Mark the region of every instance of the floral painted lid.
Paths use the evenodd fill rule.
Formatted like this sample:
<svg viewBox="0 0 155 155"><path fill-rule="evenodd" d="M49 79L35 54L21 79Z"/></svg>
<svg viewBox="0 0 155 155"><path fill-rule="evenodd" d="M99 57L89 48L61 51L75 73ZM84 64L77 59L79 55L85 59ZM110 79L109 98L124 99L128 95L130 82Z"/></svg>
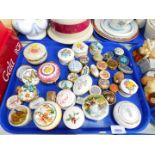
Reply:
<svg viewBox="0 0 155 155"><path fill-rule="evenodd" d="M33 118L34 118L34 121L37 127L44 130L49 130L55 128L59 123L61 119L62 114L61 111L60 107L54 102L50 101L47 101L42 104L35 110Z"/></svg>
<svg viewBox="0 0 155 155"><path fill-rule="evenodd" d="M63 119L65 126L71 129L76 129L80 128L83 124L85 119L83 111L79 107L75 106L69 108L64 112Z"/></svg>
<svg viewBox="0 0 155 155"><path fill-rule="evenodd" d="M86 93L86 91L87 93L90 88L91 88L92 84L92 78L88 75L83 75L79 77L75 82L73 86L73 91L75 95L82 95Z"/></svg>
<svg viewBox="0 0 155 155"><path fill-rule="evenodd" d="M74 53L72 49L68 48L65 48L61 49L58 53L58 58L64 61L68 61L73 59L74 57Z"/></svg>
<svg viewBox="0 0 155 155"><path fill-rule="evenodd" d="M123 91L127 94L133 95L134 94L138 91L138 86L135 81L134 81L131 79L126 79L122 80L122 81L120 85L120 87L122 90Z"/></svg>

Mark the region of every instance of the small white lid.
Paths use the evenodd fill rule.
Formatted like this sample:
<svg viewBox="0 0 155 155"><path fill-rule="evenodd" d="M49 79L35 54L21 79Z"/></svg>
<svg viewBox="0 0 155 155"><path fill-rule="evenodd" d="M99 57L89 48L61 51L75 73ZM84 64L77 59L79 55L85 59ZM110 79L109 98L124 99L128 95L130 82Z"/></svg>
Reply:
<svg viewBox="0 0 155 155"><path fill-rule="evenodd" d="M68 89L63 89L65 90L61 90L57 95L56 101L62 109L65 109L69 107L74 105L76 101L76 97L74 93L70 90Z"/></svg>
<svg viewBox="0 0 155 155"><path fill-rule="evenodd" d="M25 58L32 61L38 60L44 57L46 54L47 53L46 48L43 44L39 43L33 43L29 45L25 48L23 53Z"/></svg>
<svg viewBox="0 0 155 155"><path fill-rule="evenodd" d="M141 120L141 115L140 111L137 106L132 103L133 102L126 101L122 101L118 103L117 103L115 107L114 108L113 114L116 121L119 125L121 125L126 128L130 128L129 129L137 127L140 124Z"/></svg>
<svg viewBox="0 0 155 155"><path fill-rule="evenodd" d="M58 51L58 58L62 61L64 62L68 62L74 59L74 53L72 49L68 48L64 48Z"/></svg>
<svg viewBox="0 0 155 155"><path fill-rule="evenodd" d="M82 109L78 108L80 107L75 106L68 108L64 113L63 117L63 121L66 127L70 128L71 129L76 129L80 128L83 124L85 120L85 117L83 112Z"/></svg>
<svg viewBox="0 0 155 155"><path fill-rule="evenodd" d="M86 93L87 91L88 93L88 89L89 91L91 87L93 82L91 77L88 75L83 75L79 77L74 83L73 87L73 91L75 95L82 95Z"/></svg>
<svg viewBox="0 0 155 155"><path fill-rule="evenodd" d="M131 79L125 79L121 81L120 85L120 89L127 94L133 95L134 94L137 92L139 87L138 86L136 83L136 82Z"/></svg>

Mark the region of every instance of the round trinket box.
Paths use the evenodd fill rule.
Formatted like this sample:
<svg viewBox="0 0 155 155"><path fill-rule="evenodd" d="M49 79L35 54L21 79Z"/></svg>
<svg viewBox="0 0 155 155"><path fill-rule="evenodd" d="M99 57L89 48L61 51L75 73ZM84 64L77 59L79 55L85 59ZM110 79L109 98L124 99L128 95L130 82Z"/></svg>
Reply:
<svg viewBox="0 0 155 155"><path fill-rule="evenodd" d="M75 82L78 78L79 77L77 73L69 73L67 79L72 82Z"/></svg>
<svg viewBox="0 0 155 155"><path fill-rule="evenodd" d="M59 51L58 52L58 57L61 64L66 65L73 60L74 60L74 53L72 49L68 48L64 48Z"/></svg>
<svg viewBox="0 0 155 155"><path fill-rule="evenodd" d="M22 77L22 82L26 85L35 85L39 84L40 81L37 75L37 71L34 69L27 69L23 72Z"/></svg>
<svg viewBox="0 0 155 155"><path fill-rule="evenodd" d="M126 101L122 101L118 103L117 103L114 108L113 112L113 116L114 116L116 122L120 125L128 129L132 129L137 127L140 124L141 120L141 115L140 111L137 106L132 103L133 102Z"/></svg>
<svg viewBox="0 0 155 155"><path fill-rule="evenodd" d="M17 95L12 95L14 96L11 96L7 99L6 106L8 109L13 109L17 106L22 104L22 102L18 97Z"/></svg>
<svg viewBox="0 0 155 155"><path fill-rule="evenodd" d="M135 94L138 90L138 86L133 80L129 79L125 79L123 80L122 80L119 87L120 89L119 93L123 96L126 97L130 97Z"/></svg>
<svg viewBox="0 0 155 155"><path fill-rule="evenodd" d="M13 109L10 111L8 118L9 124L15 127L19 127L27 125L31 120L31 110L26 106L23 105L19 105L17 106Z"/></svg>
<svg viewBox="0 0 155 155"><path fill-rule="evenodd" d="M25 85L24 86L18 87L17 91L18 95L18 98L22 101L29 102L37 98L38 96L38 94L36 86L30 85L29 86Z"/></svg>
<svg viewBox="0 0 155 155"><path fill-rule="evenodd" d="M73 86L73 91L75 95L80 95L78 96L85 94L87 91L88 93L88 91L91 87L93 82L91 77L88 75L83 75L79 77L75 82Z"/></svg>
<svg viewBox="0 0 155 155"><path fill-rule="evenodd" d="M38 72L38 76L41 81L47 84L50 84L55 82L59 79L60 75L60 69L58 65L53 62L48 62L43 64L39 67Z"/></svg>
<svg viewBox="0 0 155 155"><path fill-rule="evenodd" d="M116 98L115 94L111 91L105 91L104 90L103 95L108 102L109 105L112 105L116 103Z"/></svg>
<svg viewBox="0 0 155 155"><path fill-rule="evenodd" d="M110 79L110 73L108 71L104 70L102 70L99 74L101 79L105 79L106 80Z"/></svg>
<svg viewBox="0 0 155 155"><path fill-rule="evenodd" d="M114 52L116 56L122 56L124 54L124 50L122 48L118 47L114 49Z"/></svg>
<svg viewBox="0 0 155 155"><path fill-rule="evenodd" d="M101 54L97 53L95 53L93 57L94 61L99 62L97 61L102 61L103 60L103 56Z"/></svg>
<svg viewBox="0 0 155 155"><path fill-rule="evenodd" d="M118 85L113 83L114 84L111 84L109 88L112 92L117 93L119 89Z"/></svg>
<svg viewBox="0 0 155 155"><path fill-rule="evenodd" d="M97 78L99 77L99 71L96 66L97 65L92 64L90 67L90 71L93 76Z"/></svg>
<svg viewBox="0 0 155 155"><path fill-rule="evenodd" d="M100 87L100 88L104 89L108 89L110 85L110 81L105 79L99 79L98 83Z"/></svg>
<svg viewBox="0 0 155 155"><path fill-rule="evenodd" d="M78 61L76 60L74 60L70 62L68 66L69 70L74 73L79 73L82 69L82 64Z"/></svg>
<svg viewBox="0 0 155 155"><path fill-rule="evenodd" d="M55 102L56 100L56 92L54 91L48 91L46 95L46 99L47 101L51 101Z"/></svg>
<svg viewBox="0 0 155 155"><path fill-rule="evenodd" d="M83 42L76 42L75 44L74 42L72 49L74 52L76 58L78 58L82 56L86 56L88 53L88 45Z"/></svg>
<svg viewBox="0 0 155 155"><path fill-rule="evenodd" d="M45 102L44 98L42 97L38 97L37 99L33 100L29 103L29 108L33 110L38 108L39 106Z"/></svg>
<svg viewBox="0 0 155 155"><path fill-rule="evenodd" d="M103 49L103 45L97 41L92 43L91 44L89 48L91 49L89 49L91 54L94 55L95 53L100 54L101 54Z"/></svg>
<svg viewBox="0 0 155 155"><path fill-rule="evenodd" d="M26 58L29 63L34 65L38 65L44 62L45 61L46 61L48 53L47 55L47 52L46 47L42 44L38 43L35 43L28 45L25 49L23 53L25 58Z"/></svg>
<svg viewBox="0 0 155 155"><path fill-rule="evenodd" d="M125 66L129 65L129 61L130 62L128 57L124 55L120 56L117 58L120 65Z"/></svg>
<svg viewBox="0 0 155 155"><path fill-rule="evenodd" d="M82 108L86 117L89 119L97 121L101 120L107 116L109 112L109 108L107 100L103 97L105 96L99 95L90 95L86 97L82 106Z"/></svg>
<svg viewBox="0 0 155 155"><path fill-rule="evenodd" d="M70 90L68 89L63 89L65 90L61 90L57 95L56 99L56 103L59 104L60 107L64 110L65 110L70 107L74 105L76 101L76 97L74 93Z"/></svg>
<svg viewBox="0 0 155 155"><path fill-rule="evenodd" d="M101 70L106 70L108 66L108 64L104 61L98 61L100 62L96 62L98 63L96 64L98 69Z"/></svg>
<svg viewBox="0 0 155 155"><path fill-rule="evenodd" d="M85 118L83 111L78 107L76 106L75 106L68 108L64 113L63 117L63 121L66 127L68 127L70 129L77 129L79 128L84 124Z"/></svg>
<svg viewBox="0 0 155 155"><path fill-rule="evenodd" d="M61 89L71 89L73 85L73 83L71 81L67 80L63 80L58 83L58 87Z"/></svg>
<svg viewBox="0 0 155 155"><path fill-rule="evenodd" d="M121 83L121 82L124 78L124 73L119 71L120 72L117 72L115 73L113 79L114 77L114 82L118 84Z"/></svg>
<svg viewBox="0 0 155 155"><path fill-rule="evenodd" d="M22 65L17 69L16 74L17 78L20 78L18 79L22 81L22 75L24 71L28 69L32 69L32 67L28 65Z"/></svg>
<svg viewBox="0 0 155 155"><path fill-rule="evenodd" d="M96 94L101 95L102 91L100 87L96 85L92 85L89 91L90 95L92 95Z"/></svg>
<svg viewBox="0 0 155 155"><path fill-rule="evenodd" d="M89 75L90 71L89 66L85 65L82 69L81 71L81 75Z"/></svg>
<svg viewBox="0 0 155 155"><path fill-rule="evenodd" d="M33 119L35 124L39 129L46 130L51 130L55 128L59 125L60 122L62 117L62 113L61 109L57 103L51 101L47 101L45 102L38 107L34 112Z"/></svg>
<svg viewBox="0 0 155 155"><path fill-rule="evenodd" d="M81 63L85 65L89 62L89 57L87 56L82 56L79 58Z"/></svg>
<svg viewBox="0 0 155 155"><path fill-rule="evenodd" d="M116 69L118 66L118 62L116 60L112 59L111 59L107 61L108 67L112 70L116 70Z"/></svg>
<svg viewBox="0 0 155 155"><path fill-rule="evenodd" d="M132 74L133 72L132 68L128 66L124 66L119 64L118 67L119 70L126 74Z"/></svg>
<svg viewBox="0 0 155 155"><path fill-rule="evenodd" d="M114 54L114 53L109 51L109 52L104 53L103 56L103 60L107 61L113 58Z"/></svg>

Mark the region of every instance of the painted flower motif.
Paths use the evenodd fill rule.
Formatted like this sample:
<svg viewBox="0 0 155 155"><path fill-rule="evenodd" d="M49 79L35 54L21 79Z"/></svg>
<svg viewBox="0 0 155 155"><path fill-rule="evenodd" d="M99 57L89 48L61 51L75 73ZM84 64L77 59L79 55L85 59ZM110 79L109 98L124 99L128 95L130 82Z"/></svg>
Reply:
<svg viewBox="0 0 155 155"><path fill-rule="evenodd" d="M46 67L44 71L46 72L44 73L48 73L53 72L53 68L51 67Z"/></svg>
<svg viewBox="0 0 155 155"><path fill-rule="evenodd" d="M136 86L133 82L128 80L129 81L125 81L125 83L124 83L127 89L129 90L133 90Z"/></svg>
<svg viewBox="0 0 155 155"><path fill-rule="evenodd" d="M75 113L74 111L73 115L69 114L67 119L66 120L66 121L70 121L74 124L76 124L77 120L79 119L78 114L79 116L79 113Z"/></svg>

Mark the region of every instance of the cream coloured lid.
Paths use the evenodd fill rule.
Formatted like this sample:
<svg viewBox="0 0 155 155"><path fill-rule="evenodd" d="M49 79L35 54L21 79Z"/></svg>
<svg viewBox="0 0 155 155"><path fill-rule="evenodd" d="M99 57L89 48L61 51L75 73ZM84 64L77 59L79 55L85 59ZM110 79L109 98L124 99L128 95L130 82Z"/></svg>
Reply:
<svg viewBox="0 0 155 155"><path fill-rule="evenodd" d="M87 20L88 19L52 19L52 21L53 21L60 24L68 25L79 24Z"/></svg>

